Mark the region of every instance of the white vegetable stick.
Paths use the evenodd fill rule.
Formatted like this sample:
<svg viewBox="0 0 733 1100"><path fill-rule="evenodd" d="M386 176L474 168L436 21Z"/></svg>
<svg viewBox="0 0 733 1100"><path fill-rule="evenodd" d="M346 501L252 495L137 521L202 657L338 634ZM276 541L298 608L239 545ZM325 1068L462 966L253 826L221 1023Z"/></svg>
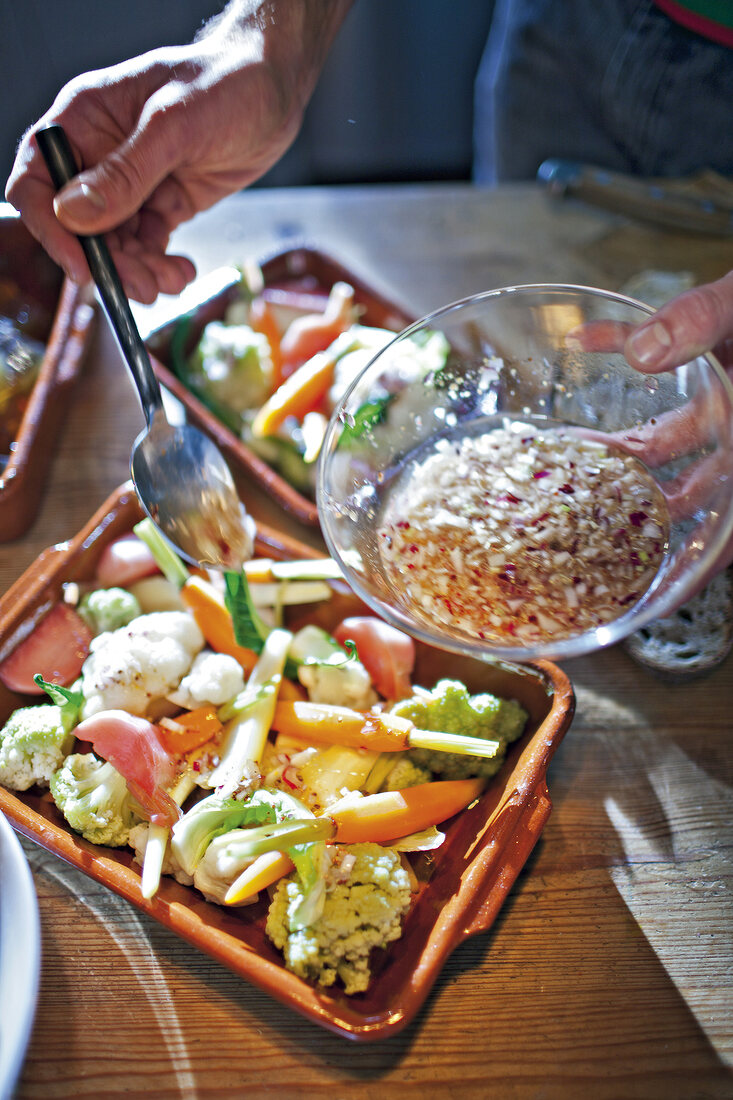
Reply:
<svg viewBox="0 0 733 1100"><path fill-rule="evenodd" d="M143 863L141 889L142 896L146 899L152 898L157 891L160 881L165 853L170 833L169 828L163 825L151 824L148 831Z"/></svg>
<svg viewBox="0 0 733 1100"><path fill-rule="evenodd" d="M143 860L141 887L142 896L148 900L154 896L159 886L165 854L170 834L170 828L165 826L151 823L148 832ZM197 785L190 772L185 772L169 792L176 803L181 805Z"/></svg>
<svg viewBox="0 0 733 1100"><path fill-rule="evenodd" d="M329 556L324 558L282 561L278 561L270 559L253 559L245 563L244 570L245 574L253 585L264 575L269 580L318 580L343 579L343 574L335 560Z"/></svg>
<svg viewBox="0 0 733 1100"><path fill-rule="evenodd" d="M310 581L250 583L250 591L253 603L257 607L272 607L288 605L296 605L317 602L330 599L333 591L325 581L314 580Z"/></svg>
<svg viewBox="0 0 733 1100"><path fill-rule="evenodd" d="M222 787L234 789L241 781L249 761L258 763L262 756L272 722L283 671L292 637L291 632L276 628L268 635L257 663L253 669L245 688L246 693L255 692L253 701L242 716L233 718L228 724L219 764L209 775L207 785L212 788Z"/></svg>

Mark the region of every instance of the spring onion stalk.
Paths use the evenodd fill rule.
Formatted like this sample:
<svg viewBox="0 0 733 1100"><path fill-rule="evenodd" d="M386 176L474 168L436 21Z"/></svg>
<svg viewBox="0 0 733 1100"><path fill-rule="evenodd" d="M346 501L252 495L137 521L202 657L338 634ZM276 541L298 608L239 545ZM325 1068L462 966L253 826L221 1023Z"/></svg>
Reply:
<svg viewBox="0 0 733 1100"><path fill-rule="evenodd" d="M135 534L150 550L158 566L166 579L180 589L189 577L189 572L182 560L175 552L152 520L147 517L134 526L133 530Z"/></svg>
<svg viewBox="0 0 733 1100"><path fill-rule="evenodd" d="M143 860L141 890L142 896L148 900L152 898L158 890L166 851L171 833L170 827L152 823L149 827ZM195 789L196 784L191 771L187 771L180 777L178 781L169 792L174 801L180 806Z"/></svg>
<svg viewBox="0 0 733 1100"><path fill-rule="evenodd" d="M280 685L292 636L288 630L275 629L268 635L256 665L253 669L243 693L246 698L243 712L232 718L225 729L219 763L208 777L207 785L212 788L224 787L230 793L240 784L249 762L260 763L272 723Z"/></svg>

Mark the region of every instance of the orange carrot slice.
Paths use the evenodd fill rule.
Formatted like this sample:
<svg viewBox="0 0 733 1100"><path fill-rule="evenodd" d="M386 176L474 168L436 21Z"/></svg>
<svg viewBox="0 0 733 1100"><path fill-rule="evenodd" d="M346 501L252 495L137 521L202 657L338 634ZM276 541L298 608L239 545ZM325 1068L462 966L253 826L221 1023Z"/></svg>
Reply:
<svg viewBox="0 0 733 1100"><path fill-rule="evenodd" d="M342 706L314 703L300 700L286 701L281 694L275 712L272 727L279 732L309 742L326 742L355 747L364 747L379 751L396 751L408 748L410 744L409 735L414 728L412 723L395 715L364 713Z"/></svg>
<svg viewBox="0 0 733 1100"><path fill-rule="evenodd" d="M385 843L441 823L467 807L480 795L485 785L485 779L476 779L438 781L393 791L366 796L342 807L332 807L327 814L335 824L337 841L344 844L367 842Z"/></svg>
<svg viewBox="0 0 733 1100"><path fill-rule="evenodd" d="M301 420L307 413L317 408L327 393L333 381L335 365L334 358L326 353L318 353L304 363L287 378L260 408L252 423L251 429L253 436L260 438L274 434L290 415Z"/></svg>
<svg viewBox="0 0 733 1100"><path fill-rule="evenodd" d="M185 712L172 719L161 719L158 724L161 739L166 749L172 753L183 754L197 748L211 740L222 730L222 724L218 718L216 708L211 705L205 705L191 711Z"/></svg>
<svg viewBox="0 0 733 1100"><path fill-rule="evenodd" d="M232 620L223 597L209 581L197 576L190 576L180 590L182 600L191 611L209 646L217 652L227 654L235 658L246 672L251 672L258 660L258 655L251 649L239 645L236 641Z"/></svg>

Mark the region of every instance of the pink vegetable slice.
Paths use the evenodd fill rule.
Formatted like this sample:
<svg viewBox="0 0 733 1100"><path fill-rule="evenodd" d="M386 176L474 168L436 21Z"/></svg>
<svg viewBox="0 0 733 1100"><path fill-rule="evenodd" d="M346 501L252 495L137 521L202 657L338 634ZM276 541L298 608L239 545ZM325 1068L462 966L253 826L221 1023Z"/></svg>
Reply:
<svg viewBox="0 0 733 1100"><path fill-rule="evenodd" d="M145 577L159 573L160 571L150 550L135 534L127 534L108 544L101 555L96 572L96 581L102 587L126 587Z"/></svg>
<svg viewBox="0 0 733 1100"><path fill-rule="evenodd" d="M168 753L161 742L157 727L145 718L132 715L120 710L106 710L83 720L76 728L75 733L78 739L90 742L97 753L115 767L125 779L130 792L147 814L151 822L168 827L172 826L180 816L180 809L166 789L175 781L177 769L175 757Z"/></svg>
<svg viewBox="0 0 733 1100"><path fill-rule="evenodd" d="M71 684L78 676L88 654L92 633L84 621L72 607L63 603L55 605L33 630L0 665L0 680L10 690L26 694L45 694L34 682L33 676L40 673L46 681L64 686Z"/></svg>
<svg viewBox="0 0 733 1100"><path fill-rule="evenodd" d="M333 632L335 638L342 646L347 639L355 643L359 658L369 674L376 689L385 699L396 700L404 698L412 694L411 676L415 661L415 647L413 639L408 635L375 617L369 616L354 616L344 620Z"/></svg>

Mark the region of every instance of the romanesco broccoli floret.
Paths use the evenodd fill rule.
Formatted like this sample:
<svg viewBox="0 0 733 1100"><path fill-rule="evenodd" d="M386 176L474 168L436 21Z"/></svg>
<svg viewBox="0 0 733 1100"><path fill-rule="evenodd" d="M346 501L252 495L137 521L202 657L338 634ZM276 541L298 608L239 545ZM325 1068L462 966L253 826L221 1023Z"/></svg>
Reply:
<svg viewBox="0 0 733 1100"><path fill-rule="evenodd" d="M381 785L379 790L384 791L400 790L432 781L433 775L429 768L421 766L411 759L409 753L398 754L398 758Z"/></svg>
<svg viewBox="0 0 733 1100"><path fill-rule="evenodd" d="M296 930L291 930L291 917L302 901L302 888L296 874L280 881L269 909L265 931L277 948L283 951L287 968L302 978L330 986L340 977L348 995L366 990L370 979L370 955L373 949L384 947L401 936L402 919L410 904L410 879L397 853L372 842L338 847L341 867L349 868L328 887L322 913L314 923Z"/></svg>
<svg viewBox="0 0 733 1100"><path fill-rule="evenodd" d="M477 776L490 777L498 771L504 759L507 745L522 734L528 714L515 700L505 700L488 693L470 695L465 685L459 681L444 679L438 682L432 690L418 689L411 698L400 701L391 708L391 712L412 721L420 729L461 734L500 742L495 757L486 758L414 748L408 750L409 760L443 779L457 779Z"/></svg>
<svg viewBox="0 0 733 1100"><path fill-rule="evenodd" d="M83 754L76 753L69 756L51 778L50 787L54 802L72 828L92 843L115 847L127 845L131 828L142 820L123 777L109 762L101 761L93 753Z"/></svg>
<svg viewBox="0 0 733 1100"><path fill-rule="evenodd" d="M73 746L74 738L70 728L71 724L58 705L47 704L21 708L13 712L0 732L0 784L11 789L23 791L36 784L47 786L54 772L58 769Z"/></svg>
<svg viewBox="0 0 733 1100"><path fill-rule="evenodd" d="M115 630L127 624L142 613L138 599L130 592L118 586L104 589L98 589L86 594L79 603L77 610L94 634Z"/></svg>

